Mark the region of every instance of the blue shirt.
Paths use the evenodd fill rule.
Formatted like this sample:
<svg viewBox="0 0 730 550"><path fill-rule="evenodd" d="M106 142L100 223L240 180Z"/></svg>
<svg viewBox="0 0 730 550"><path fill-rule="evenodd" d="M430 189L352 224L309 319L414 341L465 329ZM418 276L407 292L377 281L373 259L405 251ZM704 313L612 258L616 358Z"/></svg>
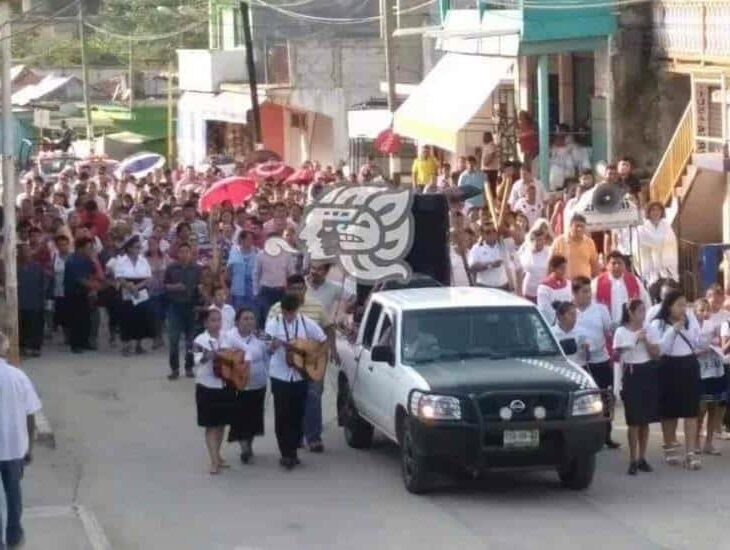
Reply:
<svg viewBox="0 0 730 550"><path fill-rule="evenodd" d="M485 182L485 177L484 173L478 170L471 172L468 170L462 172L458 181L458 187L470 186L478 189L482 191L482 193L464 201L471 207L475 207L484 208L485 202L483 191Z"/></svg>
<svg viewBox="0 0 730 550"><path fill-rule="evenodd" d="M238 246L231 248L227 264L229 269L231 280L231 295L250 298L254 298L254 287L253 283L258 251L256 248L252 248L247 252L242 252Z"/></svg>
<svg viewBox="0 0 730 550"><path fill-rule="evenodd" d="M65 296L75 296L87 294L88 290L80 281L88 279L94 274L95 270L94 265L90 258L74 251L66 260L64 276L64 292Z"/></svg>

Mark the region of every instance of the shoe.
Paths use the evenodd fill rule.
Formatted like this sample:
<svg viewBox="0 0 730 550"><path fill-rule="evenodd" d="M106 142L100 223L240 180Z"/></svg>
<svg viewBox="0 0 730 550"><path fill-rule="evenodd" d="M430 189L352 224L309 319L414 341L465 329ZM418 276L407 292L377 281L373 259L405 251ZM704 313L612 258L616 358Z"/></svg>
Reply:
<svg viewBox="0 0 730 550"><path fill-rule="evenodd" d="M639 471L647 473L650 473L654 471L652 466L644 459L642 457L637 463L637 467Z"/></svg>
<svg viewBox="0 0 730 550"><path fill-rule="evenodd" d="M608 449L615 450L616 450L621 448L621 444L612 440L613 439L610 439L606 440L605 445Z"/></svg>
<svg viewBox="0 0 730 550"><path fill-rule="evenodd" d="M721 456L722 452L717 449L713 447L706 447L702 450L702 454L704 454L710 456Z"/></svg>
<svg viewBox="0 0 730 550"><path fill-rule="evenodd" d="M98 346L94 344L90 344L85 346L84 345L84 349L90 351L98 351Z"/></svg>
<svg viewBox="0 0 730 550"><path fill-rule="evenodd" d="M324 446L322 442L320 441L316 441L318 442L310 443L309 446L309 451L312 453L320 454L324 452Z"/></svg>
<svg viewBox="0 0 730 550"><path fill-rule="evenodd" d="M185 374L186 377L189 378L193 378L195 377L194 373L192 369L186 369Z"/></svg>
<svg viewBox="0 0 730 550"><path fill-rule="evenodd" d="M134 352L138 355L142 355L146 353L146 350L141 346L137 346L139 347L136 347Z"/></svg>
<svg viewBox="0 0 730 550"><path fill-rule="evenodd" d="M701 461L694 452L689 452L686 456L684 461L684 465L685 469L693 471L701 470L702 466Z"/></svg>
<svg viewBox="0 0 730 550"><path fill-rule="evenodd" d="M637 474L639 469L638 462L634 461L632 462L631 462L628 469L627 474L631 476L636 476Z"/></svg>
<svg viewBox="0 0 730 550"><path fill-rule="evenodd" d="M175 371L173 372L171 372L167 377L168 380L173 381L179 379L180 376L179 372Z"/></svg>
<svg viewBox="0 0 730 550"><path fill-rule="evenodd" d="M297 466L301 465L301 462L299 458L297 457L295 457L291 460L293 460L295 465Z"/></svg>
<svg viewBox="0 0 730 550"><path fill-rule="evenodd" d="M290 471L294 468L296 464L295 459L284 457L283 456L280 460L280 465L285 469L289 471Z"/></svg>
<svg viewBox="0 0 730 550"><path fill-rule="evenodd" d="M243 444L242 451L240 457L240 459L243 464L249 464L253 455L252 447L250 441Z"/></svg>
<svg viewBox="0 0 730 550"><path fill-rule="evenodd" d="M25 542L25 536L23 532L21 532L20 537L14 542L8 542L7 545L10 550L19 548L23 546Z"/></svg>
<svg viewBox="0 0 730 550"><path fill-rule="evenodd" d="M71 348L71 352L75 354L80 354L84 353L84 349L82 348Z"/></svg>

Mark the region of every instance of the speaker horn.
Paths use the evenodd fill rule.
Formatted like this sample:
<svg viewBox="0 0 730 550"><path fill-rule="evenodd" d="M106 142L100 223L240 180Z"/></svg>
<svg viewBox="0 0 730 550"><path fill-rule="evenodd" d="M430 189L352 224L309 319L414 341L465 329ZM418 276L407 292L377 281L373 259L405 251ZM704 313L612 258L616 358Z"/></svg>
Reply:
<svg viewBox="0 0 730 550"><path fill-rule="evenodd" d="M594 209L598 212L604 214L610 214L620 210L625 193L624 189L619 185L606 183L598 186L594 189L592 204Z"/></svg>

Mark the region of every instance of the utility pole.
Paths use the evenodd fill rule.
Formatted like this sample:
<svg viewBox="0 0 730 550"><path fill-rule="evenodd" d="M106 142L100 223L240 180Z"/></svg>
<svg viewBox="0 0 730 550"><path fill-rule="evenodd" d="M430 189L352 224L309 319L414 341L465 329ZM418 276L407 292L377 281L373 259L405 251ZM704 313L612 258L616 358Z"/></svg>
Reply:
<svg viewBox="0 0 730 550"><path fill-rule="evenodd" d="M128 72L129 90L129 109L131 115L134 105L134 89L133 56L133 42L130 37L128 46L129 62Z"/></svg>
<svg viewBox="0 0 730 550"><path fill-rule="evenodd" d="M250 7L246 1L240 1L240 8L242 15L247 68L249 80L249 84L253 116L254 129L253 134L255 144L261 144L263 141L261 123L260 106L259 106L253 47L252 37Z"/></svg>
<svg viewBox="0 0 730 550"><path fill-rule="evenodd" d="M85 0L80 0L78 10L78 16L79 34L82 71L83 96L84 102L87 137L90 153L94 153L94 138L90 104L88 85L89 80L88 75L88 70L85 37L84 10Z"/></svg>
<svg viewBox="0 0 730 550"><path fill-rule="evenodd" d="M169 167L175 166L174 159L174 153L175 149L174 142L174 133L173 118L174 114L173 97L173 75L174 63L171 59L168 66L168 76L167 99L167 131L168 135L167 154L167 162Z"/></svg>
<svg viewBox="0 0 730 550"><path fill-rule="evenodd" d="M3 191L3 230L4 238L3 255L5 274L5 331L10 343L8 359L18 365L19 357L18 302L16 236L16 179L14 159L14 125L12 107L11 72L12 63L11 38L11 11L10 0L5 0L0 3L0 21L2 25L0 35L2 39L2 68L1 72L2 98L2 169Z"/></svg>
<svg viewBox="0 0 730 550"><path fill-rule="evenodd" d="M393 46L393 15L391 0L380 0L380 9L382 22L385 56L386 73L387 81L387 101L388 109L393 115L396 109L396 95L395 66ZM396 171L396 159L392 153L389 157L389 173L391 178L394 178Z"/></svg>

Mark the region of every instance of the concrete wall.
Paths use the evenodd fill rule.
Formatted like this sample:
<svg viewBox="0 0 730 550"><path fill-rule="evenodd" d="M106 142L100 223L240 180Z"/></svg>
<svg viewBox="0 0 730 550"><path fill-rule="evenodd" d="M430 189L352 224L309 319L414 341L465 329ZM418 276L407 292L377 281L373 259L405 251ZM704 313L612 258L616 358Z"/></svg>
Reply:
<svg viewBox="0 0 730 550"><path fill-rule="evenodd" d="M326 42L315 40L304 40L290 41L292 86L293 90L289 100L292 107L315 111L332 118L332 140L334 152L330 160L335 163L346 160L349 154L347 123L347 111L353 105L384 95L380 91L380 82L385 80L385 57L382 42L379 38L362 38L358 39L331 39ZM422 78L423 57L421 48L422 42L420 38L398 45L396 79L400 83L419 83Z"/></svg>
<svg viewBox="0 0 730 550"><path fill-rule="evenodd" d="M721 206L727 191L727 177L725 173L699 168L695 181L685 197L679 217L674 224L675 230L679 230L678 234L681 239L702 243L717 243L723 241L723 210Z"/></svg>

